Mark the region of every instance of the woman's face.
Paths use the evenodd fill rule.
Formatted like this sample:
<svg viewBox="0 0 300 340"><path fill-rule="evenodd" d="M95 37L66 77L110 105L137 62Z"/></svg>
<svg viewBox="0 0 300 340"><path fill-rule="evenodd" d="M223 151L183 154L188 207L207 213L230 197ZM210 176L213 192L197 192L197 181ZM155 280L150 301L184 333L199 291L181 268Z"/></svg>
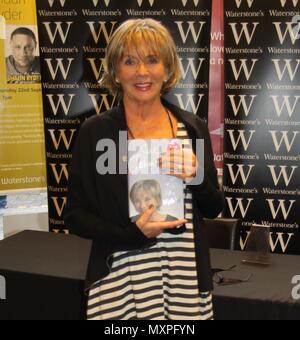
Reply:
<svg viewBox="0 0 300 340"><path fill-rule="evenodd" d="M150 205L153 205L156 211L158 208L158 203L156 199L149 193L145 192L147 191L140 190L135 196L133 203L135 207L135 208L140 214L142 213L150 207Z"/></svg>
<svg viewBox="0 0 300 340"><path fill-rule="evenodd" d="M165 67L161 59L157 56L155 56L151 50L141 38L139 46L139 50L144 57L141 59L135 48L130 48L125 51L118 66L117 77L117 81L121 84L124 95L124 99L141 104L153 101L160 97L163 82L167 80L167 75Z"/></svg>

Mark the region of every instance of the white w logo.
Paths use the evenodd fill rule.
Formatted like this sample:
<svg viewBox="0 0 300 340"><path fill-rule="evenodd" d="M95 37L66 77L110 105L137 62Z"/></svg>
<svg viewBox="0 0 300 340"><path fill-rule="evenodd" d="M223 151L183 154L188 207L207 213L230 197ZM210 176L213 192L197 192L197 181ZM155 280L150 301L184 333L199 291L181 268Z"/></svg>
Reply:
<svg viewBox="0 0 300 340"><path fill-rule="evenodd" d="M295 99L292 107L290 100L290 96L282 96L283 98L283 100L281 104L279 104L278 96L271 96L272 99L278 116L280 118L283 111L285 107L287 111L290 118L294 113L295 109L298 103L300 96L294 96Z"/></svg>
<svg viewBox="0 0 300 340"><path fill-rule="evenodd" d="M56 95L46 95L50 103L54 116L56 116L58 112L60 106L62 106L64 114L67 116L69 114L70 108L72 104L75 94L63 95L65 94L60 94ZM57 102L55 104L53 97L55 96L59 97L58 98ZM65 98L65 96L69 96L69 100L67 105L66 103Z"/></svg>
<svg viewBox="0 0 300 340"><path fill-rule="evenodd" d="M69 139L66 135L66 129L62 129L56 130L52 129L48 129L48 133L49 132L54 146L56 150L60 150L59 149L62 141L65 147L67 151L68 150L69 150L75 134L77 130L75 129L70 129L70 135ZM56 134L57 130L59 133L59 137L57 138Z"/></svg>
<svg viewBox="0 0 300 340"><path fill-rule="evenodd" d="M247 118L253 105L254 101L257 96L258 95L250 95L251 99L251 100L248 105L245 98L249 96L247 95L239 95L239 101L237 105L236 98L238 96L234 95L229 95L230 100L234 115L237 116L241 108L242 107L244 111Z"/></svg>
<svg viewBox="0 0 300 340"><path fill-rule="evenodd" d="M249 169L247 174L245 174L245 170L244 169L245 165L239 164L237 165L238 169L235 173L233 169L234 165L235 164L226 164L228 168L232 183L233 183L234 186L240 176L241 180L242 179L244 185L246 185L248 181L250 175L255 165L248 165L248 167Z"/></svg>
<svg viewBox="0 0 300 340"><path fill-rule="evenodd" d="M278 233L274 233L276 235L278 235L274 243L273 239L273 233L272 233L270 233L270 243L271 251L274 252L275 252L277 245L279 242L282 253L284 253L288 250L287 249L292 237L294 236L294 233ZM284 234L288 236L288 238L285 242L284 238Z"/></svg>
<svg viewBox="0 0 300 340"><path fill-rule="evenodd" d="M255 22L257 23L253 23L253 27L254 26L251 33L249 31L248 27L249 23L241 23L242 27L240 31L241 32L238 32L237 27L238 24L236 23L230 23L229 25L231 26L235 41L238 46L239 43L244 35L249 46L250 45L254 36L256 30L259 24L259 23Z"/></svg>
<svg viewBox="0 0 300 340"><path fill-rule="evenodd" d="M87 22L87 24L88 24L93 37L96 45L97 43L98 45L102 32L103 32L106 44L108 44L112 35L113 35L117 22L110 22L112 26L110 30L110 32L108 32L106 25L108 23L104 22L99 22L100 26L100 27L97 33L95 27L95 22Z"/></svg>
<svg viewBox="0 0 300 340"><path fill-rule="evenodd" d="M195 59L193 58L187 58L188 62L187 67L184 67L183 64L183 60L184 59L180 58L180 64L183 77L183 79L186 79L187 75L189 72L190 69L193 75L194 79L194 80L198 79L200 71L204 61L205 61L205 58L199 58L199 65L197 69L196 68L195 63Z"/></svg>
<svg viewBox="0 0 300 340"><path fill-rule="evenodd" d="M244 199L242 198L236 198L237 202L234 208L232 201L233 201L233 198L227 197L226 196L226 201L227 201L231 216L233 218L235 217L238 211L239 211L241 217L242 216L244 219L246 215L250 207L250 206L254 200L255 199L247 199L248 204L246 205L248 206L244 206L244 202L243 204Z"/></svg>
<svg viewBox="0 0 300 340"><path fill-rule="evenodd" d="M197 7L199 3L200 0L193 0L195 7ZM183 6L185 7L188 1L189 0L182 0Z"/></svg>
<svg viewBox="0 0 300 340"><path fill-rule="evenodd" d="M68 36L71 25L75 22L66 22L67 26L67 27L64 32L62 26L63 22L55 22L56 26L54 33L53 32L50 25L53 24L50 22L43 22L43 24L47 30L48 36L52 44L54 43L57 35L58 33L64 45Z"/></svg>
<svg viewBox="0 0 300 340"><path fill-rule="evenodd" d="M62 215L67 202L67 198L65 197L51 197L52 200L57 214L60 218ZM63 201L62 202L60 205L58 201L59 199Z"/></svg>
<svg viewBox="0 0 300 340"><path fill-rule="evenodd" d="M110 4L110 0L104 0L104 2L107 8ZM99 0L92 0L95 7L97 7L97 6L99 2Z"/></svg>
<svg viewBox="0 0 300 340"><path fill-rule="evenodd" d="M293 138L291 142L290 141L288 136L289 132L290 131L281 131L282 135L281 139L279 142L277 138L277 132L279 131L268 131L271 133L276 152L279 152L280 149L283 142L284 142L285 145L288 152L290 152L294 144L296 138L299 133L300 132L294 131L293 134Z"/></svg>
<svg viewBox="0 0 300 340"><path fill-rule="evenodd" d="M271 231L269 240L270 242L270 247L272 252L275 252L277 246L279 243L282 253L285 253L289 244L291 239L294 235L293 233L287 233L289 234L281 233L272 233ZM245 241L241 238L240 244L242 252L243 251L244 251L246 247L249 237L251 233L250 231L247 231L247 235ZM284 234L288 236L288 238L285 242L284 238ZM274 239L273 235L276 235L276 238L275 243L273 239Z"/></svg>
<svg viewBox="0 0 300 340"><path fill-rule="evenodd" d="M96 112L98 115L102 112L111 110L115 104L116 98L117 97L113 97L112 102L111 100L111 104L108 99L109 95L107 94L101 94L101 99L99 103L98 104L97 96L99 95L95 94L89 94L89 96L91 99Z"/></svg>
<svg viewBox="0 0 300 340"><path fill-rule="evenodd" d="M51 8L53 7L55 0L48 0L48 2ZM64 7L66 0L59 0L60 3L62 7Z"/></svg>
<svg viewBox="0 0 300 340"><path fill-rule="evenodd" d="M274 220L276 220L277 217L280 212L281 212L284 218L284 220L287 220L293 206L296 202L296 200L289 200L289 206L287 210L285 203L286 203L286 200L277 200L279 203L277 209L274 206L274 201L276 200L271 199L267 199L267 201L269 204L270 210L272 214Z"/></svg>
<svg viewBox="0 0 300 340"><path fill-rule="evenodd" d="M243 1L244 0L235 0L237 7L238 8L240 8ZM254 1L255 0L246 0L248 4L248 7L251 8Z"/></svg>
<svg viewBox="0 0 300 340"><path fill-rule="evenodd" d="M66 68L63 63L64 59L60 58L57 58L56 61L56 67L53 67L53 59L45 59L46 62L48 66L48 68L53 80L56 80L57 75L58 71L60 71L65 81L67 79L72 63L75 59L73 58L68 58L68 65Z"/></svg>
<svg viewBox="0 0 300 340"><path fill-rule="evenodd" d="M282 7L285 7L287 0L280 0L281 2ZM292 0L294 6L295 8L298 4L298 1L300 0Z"/></svg>
<svg viewBox="0 0 300 340"><path fill-rule="evenodd" d="M248 139L249 140L246 140L245 133L247 131L243 130L238 130L239 135L237 139L236 139L234 134L235 134L236 131L234 130L228 130L228 132L230 136L230 138L234 151L236 151L240 143L241 140L245 151L247 151L254 134L256 133L256 130L250 130L250 135Z"/></svg>
<svg viewBox="0 0 300 340"><path fill-rule="evenodd" d="M275 26L278 36L281 45L283 45L285 41L288 34L289 34L292 44L294 45L299 38L300 30L300 23L297 23L296 27L293 22L286 22L286 27L285 32L282 32L282 26L281 28L282 23L280 22L273 22L274 27Z"/></svg>
<svg viewBox="0 0 300 340"><path fill-rule="evenodd" d="M283 177L286 187L289 186L290 183L296 169L298 169L298 166L291 166L292 169L290 174L288 177L287 170L287 166L279 166L281 170L280 171L279 175L278 176L275 170L277 167L278 166L273 166L271 165L267 167L269 167L275 186L277 186L280 181L281 177Z"/></svg>
<svg viewBox="0 0 300 340"><path fill-rule="evenodd" d="M141 7L144 1L145 0L137 0L139 7ZM156 0L148 0L149 3L152 8L153 6L153 5L155 1Z"/></svg>
<svg viewBox="0 0 300 340"><path fill-rule="evenodd" d="M50 166L52 170L52 172L58 185L60 184L63 177L66 179L64 180L68 180L69 176L69 174L67 168L67 163L58 164L52 163L50 163ZM60 168L60 171L57 170L57 166L61 167Z"/></svg>
<svg viewBox="0 0 300 340"><path fill-rule="evenodd" d="M194 99L195 94L186 94L187 98L187 99L186 103L184 103L182 98L183 96L183 94L175 94L175 95L177 98L181 109L186 111L191 109L194 114L197 114L199 110L200 105L202 100L205 95L203 94L198 94L198 102L196 103Z"/></svg>
<svg viewBox="0 0 300 340"><path fill-rule="evenodd" d="M284 59L285 65L282 71L280 64L281 59L272 59L272 61L274 64L278 78L281 82L283 80L286 70L287 70L291 81L294 81L295 76L298 71L300 63L300 59L297 59L295 60L297 64L293 71L291 64L292 60L290 59Z"/></svg>
<svg viewBox="0 0 300 340"><path fill-rule="evenodd" d="M104 68L105 62L105 58L101 58L99 59L100 63L100 66L97 67L96 64L96 58L88 58L87 60L89 61L94 74L96 80L99 80L100 77Z"/></svg>
<svg viewBox="0 0 300 340"><path fill-rule="evenodd" d="M248 59L240 59L241 64L239 70L238 69L236 64L237 60L235 59L229 59L230 65L231 63L232 70L234 74L235 80L238 81L243 70L245 77L246 78L248 82L253 72L255 66L258 60L259 59L252 59L252 66L250 70L249 69L248 64L247 66Z"/></svg>
<svg viewBox="0 0 300 340"><path fill-rule="evenodd" d="M199 39L203 28L206 23L207 22L199 22L200 26L197 33L195 26L196 22L192 21L187 22L188 26L188 30L186 32L185 29L183 27L183 21L179 22L176 22L177 25L182 39L183 43L187 43L186 42L191 32L195 44L198 44Z"/></svg>
<svg viewBox="0 0 300 340"><path fill-rule="evenodd" d="M246 236L245 241L242 236L240 239L240 247L242 251L244 251L246 247L247 243L251 233L250 231L246 231Z"/></svg>

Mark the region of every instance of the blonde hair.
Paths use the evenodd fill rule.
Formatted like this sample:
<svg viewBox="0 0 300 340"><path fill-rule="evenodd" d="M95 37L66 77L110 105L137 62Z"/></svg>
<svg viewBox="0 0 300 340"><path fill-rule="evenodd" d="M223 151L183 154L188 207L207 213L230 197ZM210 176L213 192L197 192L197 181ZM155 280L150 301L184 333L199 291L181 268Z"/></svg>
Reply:
<svg viewBox="0 0 300 340"><path fill-rule="evenodd" d="M130 198L133 204L137 198L140 192L144 192L149 194L149 195L155 199L158 205L158 210L162 205L161 185L155 180L143 180L135 183L132 188L130 192Z"/></svg>
<svg viewBox="0 0 300 340"><path fill-rule="evenodd" d="M140 48L140 37L144 40L147 46L149 46L154 54L162 60L169 78L162 86L162 94L166 93L172 89L180 80L182 76L181 71L180 64L175 43L168 29L159 22L153 19L132 19L123 23L114 33L106 49L105 64L105 70L102 78L100 81L101 86L109 90L111 94L116 95L120 98L123 94L121 86L116 80L117 72L119 63L123 56L125 50L131 47L135 48L139 56L143 57Z"/></svg>

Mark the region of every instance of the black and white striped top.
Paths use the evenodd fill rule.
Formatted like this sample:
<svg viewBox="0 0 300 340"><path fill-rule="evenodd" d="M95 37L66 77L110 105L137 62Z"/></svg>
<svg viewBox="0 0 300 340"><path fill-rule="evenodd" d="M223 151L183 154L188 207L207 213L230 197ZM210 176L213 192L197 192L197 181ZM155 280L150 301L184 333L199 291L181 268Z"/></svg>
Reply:
<svg viewBox="0 0 300 340"><path fill-rule="evenodd" d="M161 234L157 239L157 245L138 251L120 252L113 254L113 264L109 275L95 284L90 291L89 296L87 316L89 320L134 320L138 319L151 320L208 320L213 318L212 298L211 293L199 293L196 266L193 225L192 193L186 187L185 192L185 218L189 221L186 225L187 230L183 234L175 235L168 233ZM183 139L184 148L191 148L185 125L179 122L178 127L177 138Z"/></svg>

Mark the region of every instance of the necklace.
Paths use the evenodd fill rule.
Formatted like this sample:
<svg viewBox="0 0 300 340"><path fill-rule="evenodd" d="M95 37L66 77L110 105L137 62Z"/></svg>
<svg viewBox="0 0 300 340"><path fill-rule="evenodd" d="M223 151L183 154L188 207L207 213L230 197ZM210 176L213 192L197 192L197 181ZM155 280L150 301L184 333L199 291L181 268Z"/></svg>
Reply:
<svg viewBox="0 0 300 340"><path fill-rule="evenodd" d="M174 125L173 125L169 110L166 107L165 110L167 114L169 121L172 132L172 135L174 139L176 138L174 130ZM132 139L136 139L132 131L129 127L130 126L127 126L129 134L131 135Z"/></svg>

